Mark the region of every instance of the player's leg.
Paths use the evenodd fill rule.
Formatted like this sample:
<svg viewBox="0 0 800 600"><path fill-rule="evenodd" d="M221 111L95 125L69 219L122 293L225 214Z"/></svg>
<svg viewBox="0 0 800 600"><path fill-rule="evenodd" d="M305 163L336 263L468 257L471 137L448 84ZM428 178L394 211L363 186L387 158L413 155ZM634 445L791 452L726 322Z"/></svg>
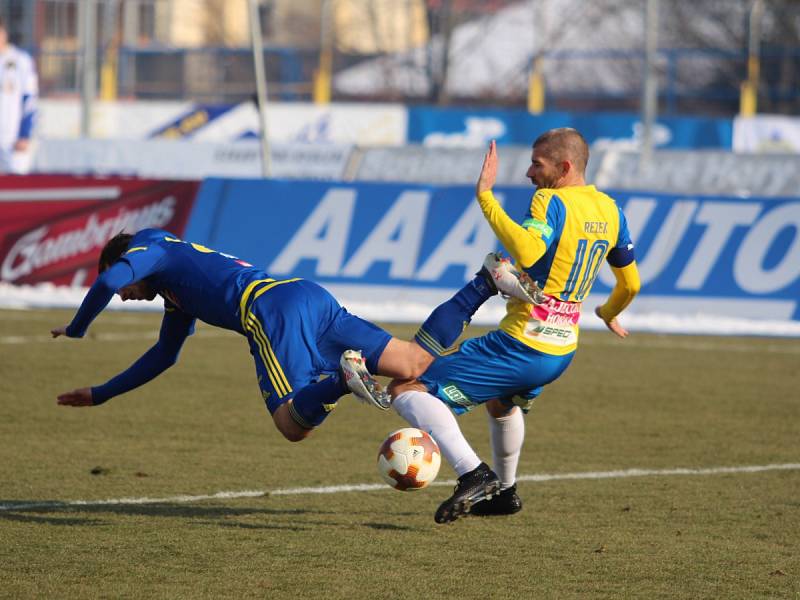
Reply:
<svg viewBox="0 0 800 600"><path fill-rule="evenodd" d="M494 469L500 478L503 489L509 488L514 484L525 433L525 425L522 411L516 406L508 406L497 398L487 403L487 414L489 425Z"/></svg>
<svg viewBox="0 0 800 600"><path fill-rule="evenodd" d="M512 514L522 509L522 502L516 491L516 474L525 434L525 427L522 409L503 400L493 399L486 403L488 421L493 458L493 469L501 480L501 492L496 496L475 506L471 512L475 515L482 516Z"/></svg>
<svg viewBox="0 0 800 600"><path fill-rule="evenodd" d="M340 398L351 392L362 402L387 410L390 406L390 398L381 385L372 378L363 366L364 360L359 351L347 350L343 354L339 371L319 381L313 381L297 390L293 397L286 404L286 410L278 409L273 415L279 430L291 441L298 441L305 438L313 429L319 426L336 407Z"/></svg>
<svg viewBox="0 0 800 600"><path fill-rule="evenodd" d="M312 414L307 410L303 413L306 417L293 416L291 408L298 393L295 388L298 384L297 374L290 372L287 377L287 371L276 356L266 333L256 332L256 328L251 321L254 331L248 331L248 340L256 369L259 389L276 427L288 441L300 441L309 435L315 426L321 423L336 403L329 400L331 394L324 394L324 400L319 401L319 415ZM331 385L324 380L321 385ZM309 386L301 385L300 391Z"/></svg>
<svg viewBox="0 0 800 600"><path fill-rule="evenodd" d="M329 294L323 288L319 287L318 293L327 297L327 301L335 306L331 320L317 340L316 346L324 366L323 371L333 373L332 377L339 377L345 387L361 401L385 410L390 407L390 398L383 387L371 374L379 371L378 362L385 349L393 340L390 334L376 325L349 313Z"/></svg>
<svg viewBox="0 0 800 600"><path fill-rule="evenodd" d="M551 382L561 375L571 362L572 354L565 356L555 356L538 353L534 353L531 357L530 369L531 377L524 380L525 384L535 386L509 397L491 400L486 403L493 457L493 466L502 482L501 493L489 500L478 504L471 513L478 516L492 516L513 514L522 510L522 501L517 492L516 485L516 474L525 434L525 427L523 415L527 413L536 397L542 392L544 385Z"/></svg>
<svg viewBox="0 0 800 600"><path fill-rule="evenodd" d="M331 345L344 349L358 349L363 351L365 363L358 373L359 377L352 380L367 379L370 372L400 379L413 379L421 375L435 359L452 346L464 330L479 307L489 298L508 287L506 279L512 279L516 284L518 273L506 260L502 269L495 268L498 262L491 253L477 275L451 298L437 307L420 327L413 341L408 341L392 338L384 331L376 326L345 311L341 323L325 334ZM355 363L349 362L342 355L342 365L347 373L349 366L356 367ZM369 384L374 386L374 379Z"/></svg>
<svg viewBox="0 0 800 600"><path fill-rule="evenodd" d="M441 356L452 346L469 323L477 309L488 299L499 292L506 296L515 297L525 302L534 303L541 301L541 290L525 273L517 270L510 261L495 253L489 253L477 275L450 299L437 307L421 326L413 340L428 353L435 357ZM406 379L419 376L424 370L419 372L409 369Z"/></svg>
<svg viewBox="0 0 800 600"><path fill-rule="evenodd" d="M417 332L413 341L407 341L392 337L382 350L372 372L397 379L412 380L423 374L433 361L453 345L470 321L477 309L490 297L498 293L491 283L491 277L486 274L479 273L451 298L435 308Z"/></svg>
<svg viewBox="0 0 800 600"><path fill-rule="evenodd" d="M436 523L449 523L470 511L473 506L486 500L499 491L500 485L499 479L477 455L463 435L452 412L434 396L427 392L409 388L409 384L399 384L394 388L397 393L393 405L399 414L411 425L428 432L437 443L444 457L451 465L459 476L452 496L440 504L434 516Z"/></svg>
<svg viewBox="0 0 800 600"><path fill-rule="evenodd" d="M520 390L534 390L558 377L570 362L572 356L556 357L537 352L501 331L494 331L482 337L469 339L461 345L457 352L438 359L418 381L457 415L498 397L512 397ZM437 521L444 515L445 521L453 520L472 511L471 502L462 502L462 492L472 482L481 480L484 476L482 468L461 477L453 495L444 501L437 512ZM399 393L414 388L415 384L404 383L390 385L390 392ZM458 461L458 455L450 460Z"/></svg>
<svg viewBox="0 0 800 600"><path fill-rule="evenodd" d="M388 343L378 361L377 370L379 374L394 378L411 380L420 376L438 356L440 356L453 345L471 320L473 315L484 302L498 293L492 273L485 266L469 282L452 297L435 308L418 330L412 342L394 338Z"/></svg>
<svg viewBox="0 0 800 600"><path fill-rule="evenodd" d="M497 289L489 273L482 269L476 276L457 292L453 297L436 307L421 326L414 337L414 342L425 351L434 358L442 355L452 346L470 322L474 314L481 305L491 297L497 294ZM422 373L409 370L403 377L410 378L418 376Z"/></svg>
<svg viewBox="0 0 800 600"><path fill-rule="evenodd" d="M429 432L438 443L444 457L458 474L458 482L452 495L441 503L434 517L437 523L452 522L467 513L500 491L500 481L496 474L478 457L461 432L453 413L460 414L487 401L508 385L509 375L503 372L507 360L498 344L497 331L489 335L468 340L461 345L458 351L438 359L418 382L393 382L389 389L395 397L393 404L400 415L413 425ZM437 396L419 390L431 389Z"/></svg>
<svg viewBox="0 0 800 600"><path fill-rule="evenodd" d="M322 288L310 282L299 281L277 287L260 296L248 309L244 321L245 330L256 365L261 391L278 430L290 441L299 441L308 436L311 431L322 423L336 406L339 398L348 393L348 387L336 363L329 365L317 351L316 344L318 338L331 324L339 307ZM331 376L320 380L320 375L326 373Z"/></svg>
<svg viewBox="0 0 800 600"><path fill-rule="evenodd" d="M409 386L395 386L392 390L396 393L393 403L394 410L412 426L427 432L436 440L444 458L459 476L463 475L475 469L482 462L463 435L453 413L440 401L425 390L419 383L414 390Z"/></svg>

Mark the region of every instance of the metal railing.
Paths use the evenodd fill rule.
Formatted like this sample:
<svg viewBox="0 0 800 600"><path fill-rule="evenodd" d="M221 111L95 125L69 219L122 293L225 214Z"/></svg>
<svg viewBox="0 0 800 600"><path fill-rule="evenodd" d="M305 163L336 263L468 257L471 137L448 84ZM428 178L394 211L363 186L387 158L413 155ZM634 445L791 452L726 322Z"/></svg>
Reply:
<svg viewBox="0 0 800 600"><path fill-rule="evenodd" d="M245 48L144 48L122 47L119 51L115 78L117 97L138 99L181 99L207 103L234 103L250 97L255 93L252 52ZM693 113L731 115L737 112L741 83L745 73L747 57L744 51L675 48L658 50L660 114ZM579 64L584 69L602 68L623 72L617 85L610 87L599 80L592 82L567 82L547 87L546 104L548 110L573 109L636 110L640 102L641 79L636 77L644 58L642 52L599 50L594 52L580 51L558 51L544 54L545 82L549 71L566 73ZM314 70L318 67L319 55L317 49L265 48L264 55L271 99L286 101L309 101L312 97ZM800 112L800 85L791 82L800 81L800 48L763 50L761 60L760 106L764 112ZM40 70L40 88L43 96L69 96L79 94L79 81L76 75L78 51L36 49L34 53ZM527 88L498 85L498 94L467 97L453 96L453 103L494 104L524 106ZM371 92L349 97L333 90L332 100L397 100L409 103L425 103L429 98L404 94L386 82ZM334 60L334 76L345 69L353 58L338 53Z"/></svg>

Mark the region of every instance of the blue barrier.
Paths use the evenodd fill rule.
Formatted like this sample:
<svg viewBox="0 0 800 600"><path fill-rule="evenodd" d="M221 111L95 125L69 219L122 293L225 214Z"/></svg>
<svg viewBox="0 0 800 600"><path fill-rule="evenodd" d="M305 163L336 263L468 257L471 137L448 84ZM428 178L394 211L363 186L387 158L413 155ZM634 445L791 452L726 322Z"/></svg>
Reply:
<svg viewBox="0 0 800 600"><path fill-rule="evenodd" d="M203 184L184 237L236 254L266 269L272 276L296 275L328 284L352 284L387 287L402 290L455 289L472 276L487 252L498 244L473 199L472 186L442 186L210 179ZM755 319L800 320L800 199L683 197L645 193L611 192L624 208L629 221L643 282L642 296L660 300L671 310L703 310ZM501 187L495 191L512 217L521 218L527 210L533 188ZM594 292L607 293L614 282L610 272L601 272Z"/></svg>
<svg viewBox="0 0 800 600"><path fill-rule="evenodd" d="M462 144L481 145L495 138L500 144L530 145L537 136L549 129L559 127L574 127L582 133L590 144L597 143L630 147L640 142L641 128L639 115L631 113L583 113L550 112L534 115L519 109L470 109L409 107L408 138L409 142L436 145L453 145ZM732 147L733 126L731 119L663 116L658 119L655 129L654 141L659 148L680 149L720 148L728 150Z"/></svg>

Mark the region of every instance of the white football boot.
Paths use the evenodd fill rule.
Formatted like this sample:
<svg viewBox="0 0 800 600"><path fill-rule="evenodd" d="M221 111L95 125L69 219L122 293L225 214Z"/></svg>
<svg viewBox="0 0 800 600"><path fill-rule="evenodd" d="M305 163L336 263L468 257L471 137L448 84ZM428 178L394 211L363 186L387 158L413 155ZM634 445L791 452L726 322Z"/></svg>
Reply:
<svg viewBox="0 0 800 600"><path fill-rule="evenodd" d="M519 272L508 258L503 257L498 253L491 252L487 255L482 267L482 271L491 281L499 293L506 297L513 297L530 304L541 304L546 299L537 282L533 281L525 272Z"/></svg>
<svg viewBox="0 0 800 600"><path fill-rule="evenodd" d="M349 390L363 403L370 404L382 410L388 410L391 405L391 398L384 388L369 372L366 367L365 360L359 350L347 350L341 355L340 366L341 373Z"/></svg>

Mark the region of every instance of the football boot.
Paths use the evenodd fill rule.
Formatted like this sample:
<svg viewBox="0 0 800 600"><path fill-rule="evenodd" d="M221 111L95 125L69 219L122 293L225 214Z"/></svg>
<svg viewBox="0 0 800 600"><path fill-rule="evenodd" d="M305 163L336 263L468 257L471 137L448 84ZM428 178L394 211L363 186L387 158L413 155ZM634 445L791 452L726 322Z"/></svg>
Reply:
<svg viewBox="0 0 800 600"><path fill-rule="evenodd" d="M391 399L385 388L368 372L362 353L356 350L346 350L342 355L340 361L340 372L348 388L361 402L372 405L382 410L388 410L391 405Z"/></svg>
<svg viewBox="0 0 800 600"><path fill-rule="evenodd" d="M500 481L496 474L492 471L486 463L481 463L477 468L459 477L452 496L443 502L436 511L434 518L437 523L448 523L468 514L476 504L490 499L500 491Z"/></svg>

